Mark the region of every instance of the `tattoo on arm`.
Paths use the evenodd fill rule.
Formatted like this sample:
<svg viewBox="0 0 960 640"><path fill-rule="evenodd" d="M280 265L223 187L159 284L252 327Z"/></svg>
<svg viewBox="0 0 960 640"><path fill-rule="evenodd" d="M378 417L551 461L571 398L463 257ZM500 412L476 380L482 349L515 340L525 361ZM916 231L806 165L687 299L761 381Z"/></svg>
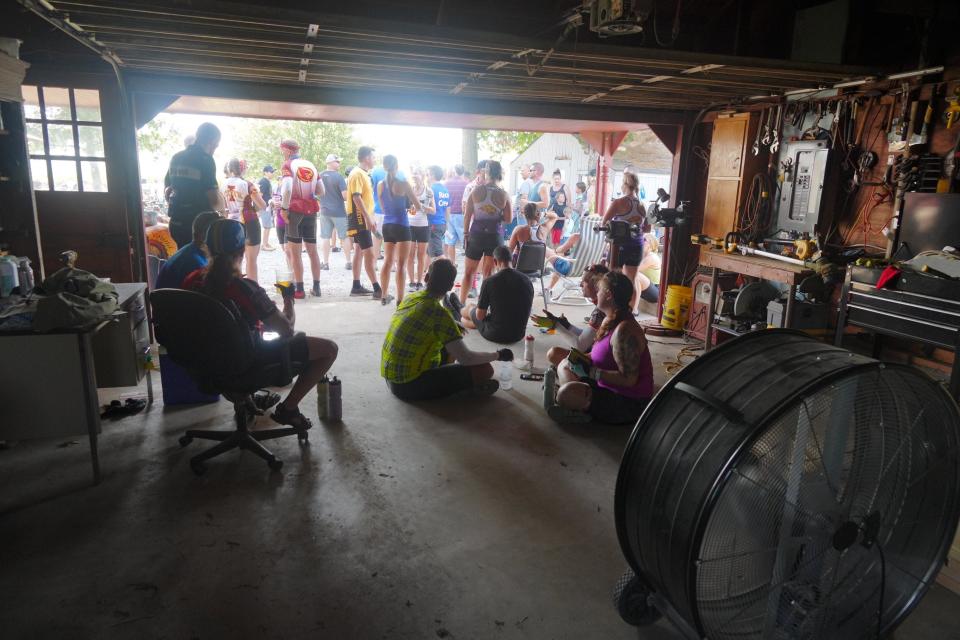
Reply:
<svg viewBox="0 0 960 640"><path fill-rule="evenodd" d="M642 348L638 339L634 332L630 331L625 331L621 332L616 332L612 340L613 352L614 358L623 376L634 382L639 374L640 364L639 356L642 352Z"/></svg>

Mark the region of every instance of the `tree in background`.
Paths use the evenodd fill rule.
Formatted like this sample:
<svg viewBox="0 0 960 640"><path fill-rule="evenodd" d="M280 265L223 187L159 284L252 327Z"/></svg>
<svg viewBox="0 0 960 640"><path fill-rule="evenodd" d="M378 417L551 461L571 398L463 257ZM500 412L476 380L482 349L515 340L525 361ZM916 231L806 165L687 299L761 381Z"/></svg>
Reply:
<svg viewBox="0 0 960 640"><path fill-rule="evenodd" d="M505 154L521 153L537 140L542 134L538 132L504 131L497 130L479 130L477 134L478 142L486 157L492 159L501 160Z"/></svg>
<svg viewBox="0 0 960 640"><path fill-rule="evenodd" d="M238 131L236 148L238 157L247 161L247 179L259 175L263 166L272 164L278 171L283 162L279 149L280 141L288 138L299 142L301 157L314 163L321 171L325 169L324 161L328 154L335 153L343 159L342 170L355 164L358 145L354 138L353 128L350 124L307 121L240 119L237 123Z"/></svg>
<svg viewBox="0 0 960 640"><path fill-rule="evenodd" d="M175 126L169 114L160 114L137 131L137 140L140 151L161 158L169 157L183 148L183 142L186 135Z"/></svg>

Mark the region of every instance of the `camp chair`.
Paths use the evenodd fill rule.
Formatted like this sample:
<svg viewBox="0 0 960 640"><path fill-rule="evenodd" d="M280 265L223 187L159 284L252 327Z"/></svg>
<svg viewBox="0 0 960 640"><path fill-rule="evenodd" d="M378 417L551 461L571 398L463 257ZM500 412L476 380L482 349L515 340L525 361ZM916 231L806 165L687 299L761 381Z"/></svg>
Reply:
<svg viewBox="0 0 960 640"><path fill-rule="evenodd" d="M580 231L581 235L580 240L567 259L573 262L573 267L569 274L560 276L561 280L556 287L560 289L559 293L551 291L552 302L561 303L569 296L571 300L570 304L587 306L592 304L580 295L579 280L585 269L591 265L600 262L607 245L607 241L603 232L594 231L594 227L601 224L601 215L591 215L582 218Z"/></svg>
<svg viewBox="0 0 960 640"><path fill-rule="evenodd" d="M546 288L543 281L545 268L546 245L542 242L532 242L526 242L521 244L516 262L515 269L519 272L527 276L532 280L539 279L541 287L541 292L544 302L544 309L548 304L549 298L546 292Z"/></svg>

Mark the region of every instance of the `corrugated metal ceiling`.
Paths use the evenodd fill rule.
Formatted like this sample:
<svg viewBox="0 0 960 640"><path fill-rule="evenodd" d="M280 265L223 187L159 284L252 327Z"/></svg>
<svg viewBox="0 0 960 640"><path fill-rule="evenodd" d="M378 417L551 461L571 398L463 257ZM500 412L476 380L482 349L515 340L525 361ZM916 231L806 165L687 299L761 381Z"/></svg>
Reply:
<svg viewBox="0 0 960 640"><path fill-rule="evenodd" d="M285 12L283 18L264 17L263 9L237 3L228 11L216 11L202 2L185 2L119 3L106 0L69 1L51 0L52 6L117 54L126 69L155 73L332 88L373 89L402 92L525 101L622 106L669 110L697 110L709 103L741 100L747 97L829 85L849 78L851 71L769 60L743 59L642 48L576 44L575 34L544 59L552 43L487 33L466 32L324 15L297 21Z"/></svg>

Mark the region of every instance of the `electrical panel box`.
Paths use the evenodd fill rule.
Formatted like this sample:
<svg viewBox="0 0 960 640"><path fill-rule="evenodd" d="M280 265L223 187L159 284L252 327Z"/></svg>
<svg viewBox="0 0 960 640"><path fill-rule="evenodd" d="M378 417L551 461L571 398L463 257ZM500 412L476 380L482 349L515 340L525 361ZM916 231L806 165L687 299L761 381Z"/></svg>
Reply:
<svg viewBox="0 0 960 640"><path fill-rule="evenodd" d="M830 223L832 215L824 215L832 209L837 179L837 174L832 151L827 146L826 140L792 142L786 145L786 151L780 166L782 181L778 212L777 229L806 234L814 237L825 234Z"/></svg>

